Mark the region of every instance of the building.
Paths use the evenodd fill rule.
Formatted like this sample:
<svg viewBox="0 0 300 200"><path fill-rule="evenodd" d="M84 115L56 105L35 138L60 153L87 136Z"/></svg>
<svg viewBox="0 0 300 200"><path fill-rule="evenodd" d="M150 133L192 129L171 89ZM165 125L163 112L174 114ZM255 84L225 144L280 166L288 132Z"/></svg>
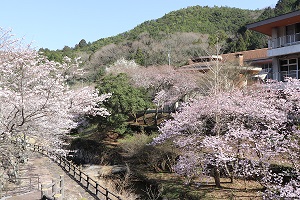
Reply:
<svg viewBox="0 0 300 200"><path fill-rule="evenodd" d="M198 72L205 73L210 70L210 67L216 64L217 60L218 62L222 62L222 56L219 56L213 55L211 56L205 56L195 57L188 60L188 64L180 67L179 70L200 71Z"/></svg>
<svg viewBox="0 0 300 200"><path fill-rule="evenodd" d="M271 18L251 24L247 25L247 28L264 34L269 36L267 55L272 61L271 77L275 80L282 81L287 77L290 77L299 79L300 77L300 27L300 10L293 12L289 13L279 16Z"/></svg>
<svg viewBox="0 0 300 200"><path fill-rule="evenodd" d="M260 49L245 51L237 52L233 53L223 54L222 55L223 62L232 63L237 66L245 66L245 70L246 70L251 74L262 79L272 79L272 60L267 54L267 48L262 48L264 49Z"/></svg>
<svg viewBox="0 0 300 200"><path fill-rule="evenodd" d="M216 56L217 55L195 57L188 60L188 64L180 67L179 70L197 71L202 73L206 73L208 71L218 63L222 66L225 63L230 63L238 69L242 74L246 74L256 76L258 76L263 79L268 78L267 75L271 71L272 59L267 57L267 48L263 48L265 49L260 49L247 51L235 52L236 53L223 54Z"/></svg>

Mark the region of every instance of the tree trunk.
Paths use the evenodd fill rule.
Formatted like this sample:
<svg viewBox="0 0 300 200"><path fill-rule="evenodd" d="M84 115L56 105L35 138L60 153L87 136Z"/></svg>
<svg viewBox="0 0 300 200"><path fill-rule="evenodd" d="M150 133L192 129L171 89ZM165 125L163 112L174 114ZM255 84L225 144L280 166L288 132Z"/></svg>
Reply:
<svg viewBox="0 0 300 200"><path fill-rule="evenodd" d="M215 183L216 187L221 188L220 179L220 172L219 168L215 166L214 169L214 175Z"/></svg>
<svg viewBox="0 0 300 200"><path fill-rule="evenodd" d="M135 113L133 114L132 114L134 118L136 124L138 121L137 114Z"/></svg>
<svg viewBox="0 0 300 200"><path fill-rule="evenodd" d="M225 164L225 170L230 179L230 183L233 183L234 176L233 172L231 173L228 168L227 164Z"/></svg>

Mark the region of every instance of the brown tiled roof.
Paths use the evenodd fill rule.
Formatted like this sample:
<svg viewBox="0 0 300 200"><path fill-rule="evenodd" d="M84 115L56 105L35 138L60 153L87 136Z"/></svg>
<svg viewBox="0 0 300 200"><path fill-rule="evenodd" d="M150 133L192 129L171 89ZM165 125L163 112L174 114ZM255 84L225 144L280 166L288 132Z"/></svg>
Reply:
<svg viewBox="0 0 300 200"><path fill-rule="evenodd" d="M237 60L239 55L241 55L243 56L243 60L246 62L258 60L268 59L269 58L267 54L267 49L269 48L265 48L261 49L258 49L254 50L244 51L232 53L226 54L222 54L223 61L226 62L233 62Z"/></svg>
<svg viewBox="0 0 300 200"><path fill-rule="evenodd" d="M268 57L267 52L268 48L262 48L264 49L260 49L245 51L238 52L226 54L222 54L220 60L219 58L220 62L229 63L235 63L241 66L243 66L245 62L254 64L263 63L267 63L272 62L272 58ZM215 61L205 62L197 62L200 58L204 58L205 57L201 57L197 58L189 59L189 64L184 66L182 66L178 69L183 70L197 70L203 72L205 72L209 70L209 66L211 66L215 65ZM207 58L214 58L217 56L210 56L212 57L207 56Z"/></svg>

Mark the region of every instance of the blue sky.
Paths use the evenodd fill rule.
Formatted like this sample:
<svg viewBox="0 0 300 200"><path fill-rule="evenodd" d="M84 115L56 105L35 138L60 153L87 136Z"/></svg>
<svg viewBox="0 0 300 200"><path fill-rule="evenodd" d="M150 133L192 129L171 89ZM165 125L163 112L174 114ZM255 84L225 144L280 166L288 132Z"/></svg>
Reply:
<svg viewBox="0 0 300 200"><path fill-rule="evenodd" d="M196 5L205 6L224 6L255 10L264 8L269 6L274 7L278 0L184 0L118 0L30 0L1 0L0 27L7 29L12 29L13 34L18 38L24 38L25 43L33 42L32 46L37 49L42 47L51 49L52 50L61 49L66 46L74 47L81 39L85 39L89 43L105 37L113 36L131 29L147 20L156 19L161 17L169 12Z"/></svg>

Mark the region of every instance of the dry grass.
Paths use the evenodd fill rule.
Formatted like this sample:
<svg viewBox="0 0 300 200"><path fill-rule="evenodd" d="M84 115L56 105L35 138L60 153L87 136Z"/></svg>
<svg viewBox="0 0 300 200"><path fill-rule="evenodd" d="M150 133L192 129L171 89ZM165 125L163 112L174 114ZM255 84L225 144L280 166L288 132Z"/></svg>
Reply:
<svg viewBox="0 0 300 200"><path fill-rule="evenodd" d="M263 188L258 182L252 181L236 180L232 183L230 183L230 179L222 178L221 183L222 188L217 188L215 187L213 178L209 177L204 177L200 180L196 180L190 185L185 185L184 181L181 177L176 175L172 173L146 173L143 175L147 177L151 180L159 183L161 190L162 195L168 199L177 200L196 200L202 199L206 200L225 199L236 199L251 200L262 199L260 192Z"/></svg>

